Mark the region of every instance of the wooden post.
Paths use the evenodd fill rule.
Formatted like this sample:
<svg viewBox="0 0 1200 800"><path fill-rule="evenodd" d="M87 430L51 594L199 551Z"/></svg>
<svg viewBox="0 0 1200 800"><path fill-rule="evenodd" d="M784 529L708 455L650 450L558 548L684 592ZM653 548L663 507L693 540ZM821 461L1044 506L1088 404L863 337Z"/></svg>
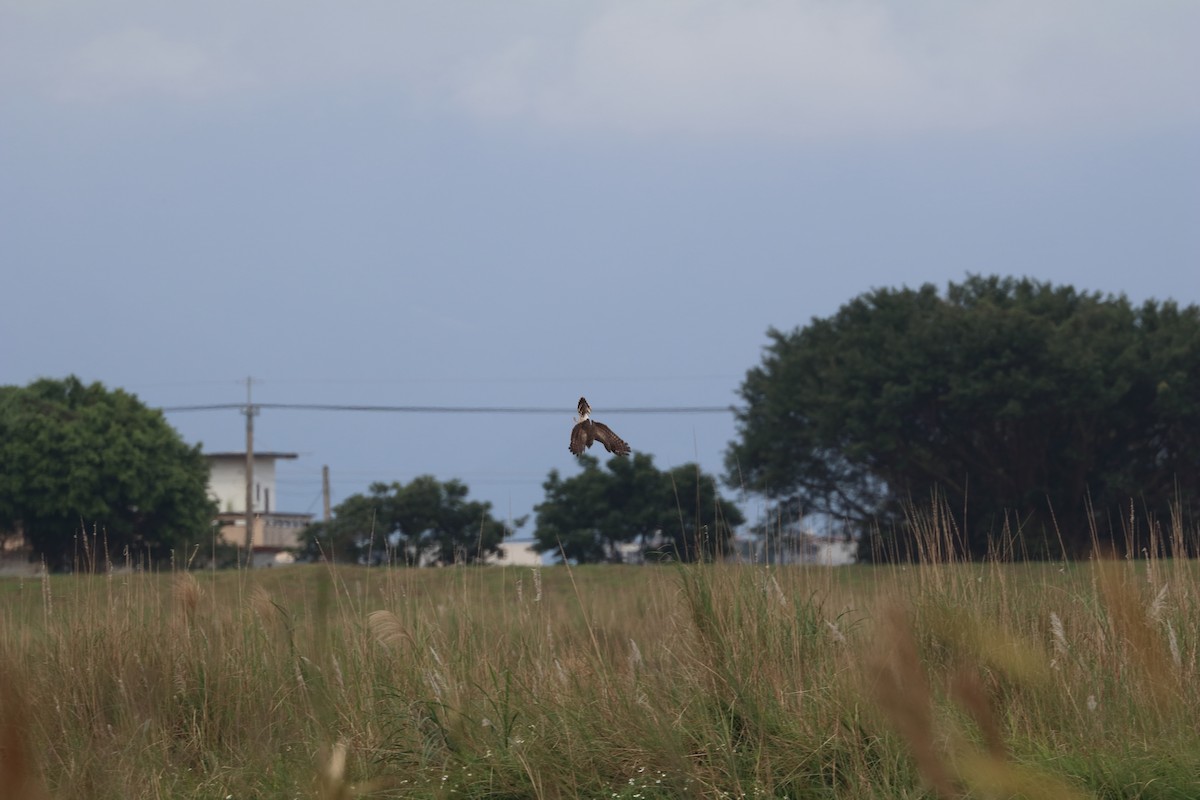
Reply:
<svg viewBox="0 0 1200 800"><path fill-rule="evenodd" d="M330 488L329 469L328 465L324 465L322 469L323 512L323 520L328 523L331 519L331 509Z"/></svg>
<svg viewBox="0 0 1200 800"><path fill-rule="evenodd" d="M246 563L248 567L252 566L252 550L254 526L254 480L253 421L256 411L251 400L252 377L247 377L246 381L247 389L247 403L244 410L246 417L246 459L245 476L246 480L245 493L246 498L245 515L245 553Z"/></svg>

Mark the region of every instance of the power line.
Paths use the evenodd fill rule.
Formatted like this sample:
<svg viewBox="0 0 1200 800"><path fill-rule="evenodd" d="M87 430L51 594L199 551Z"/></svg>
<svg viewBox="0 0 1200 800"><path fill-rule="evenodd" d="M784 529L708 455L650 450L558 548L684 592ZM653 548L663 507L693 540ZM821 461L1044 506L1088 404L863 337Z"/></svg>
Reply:
<svg viewBox="0 0 1200 800"><path fill-rule="evenodd" d="M405 405L365 405L286 403L252 403L253 407L259 409L373 412L426 414L438 413L465 414L549 414L562 415L570 411L561 407L503 407L469 406ZM735 406L722 406L627 407L605 408L604 415L623 414L690 414L735 413ZM165 413L220 410L245 410L247 403L221 403L215 404L172 406L159 408Z"/></svg>

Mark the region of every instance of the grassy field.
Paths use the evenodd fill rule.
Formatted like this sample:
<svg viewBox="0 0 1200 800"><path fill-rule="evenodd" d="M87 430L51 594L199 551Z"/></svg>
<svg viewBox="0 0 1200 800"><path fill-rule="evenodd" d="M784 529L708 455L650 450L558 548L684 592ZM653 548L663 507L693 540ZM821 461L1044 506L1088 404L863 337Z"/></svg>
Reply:
<svg viewBox="0 0 1200 800"><path fill-rule="evenodd" d="M123 573L0 580L0 798L437 797L441 798L906 797L1191 798L1200 796L1200 684L1196 681L1200 609L1197 564L1185 559L1073 564L971 564L823 569L762 566L406 569L311 566L248 572Z"/></svg>

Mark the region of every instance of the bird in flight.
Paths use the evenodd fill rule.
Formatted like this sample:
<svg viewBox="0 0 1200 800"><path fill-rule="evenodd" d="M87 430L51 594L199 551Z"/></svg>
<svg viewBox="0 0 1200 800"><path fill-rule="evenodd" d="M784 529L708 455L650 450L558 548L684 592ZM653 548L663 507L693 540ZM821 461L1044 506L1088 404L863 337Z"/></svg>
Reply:
<svg viewBox="0 0 1200 800"><path fill-rule="evenodd" d="M631 450L629 445L617 435L605 424L595 421L590 418L591 409L585 398L581 397L578 404L578 417L572 430L569 451L575 455L580 455L596 441L600 442L608 452L621 456L628 455Z"/></svg>

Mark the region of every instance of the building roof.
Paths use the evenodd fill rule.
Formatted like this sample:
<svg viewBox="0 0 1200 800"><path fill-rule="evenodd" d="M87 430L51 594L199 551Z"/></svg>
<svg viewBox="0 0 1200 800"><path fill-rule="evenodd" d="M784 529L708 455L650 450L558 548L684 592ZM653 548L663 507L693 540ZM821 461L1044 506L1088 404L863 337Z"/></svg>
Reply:
<svg viewBox="0 0 1200 800"><path fill-rule="evenodd" d="M261 458L284 459L298 459L299 453L293 453L269 451L255 451L254 456L256 459ZM204 457L211 459L228 459L235 458L243 460L247 457L245 451L239 452L221 452L203 453Z"/></svg>

